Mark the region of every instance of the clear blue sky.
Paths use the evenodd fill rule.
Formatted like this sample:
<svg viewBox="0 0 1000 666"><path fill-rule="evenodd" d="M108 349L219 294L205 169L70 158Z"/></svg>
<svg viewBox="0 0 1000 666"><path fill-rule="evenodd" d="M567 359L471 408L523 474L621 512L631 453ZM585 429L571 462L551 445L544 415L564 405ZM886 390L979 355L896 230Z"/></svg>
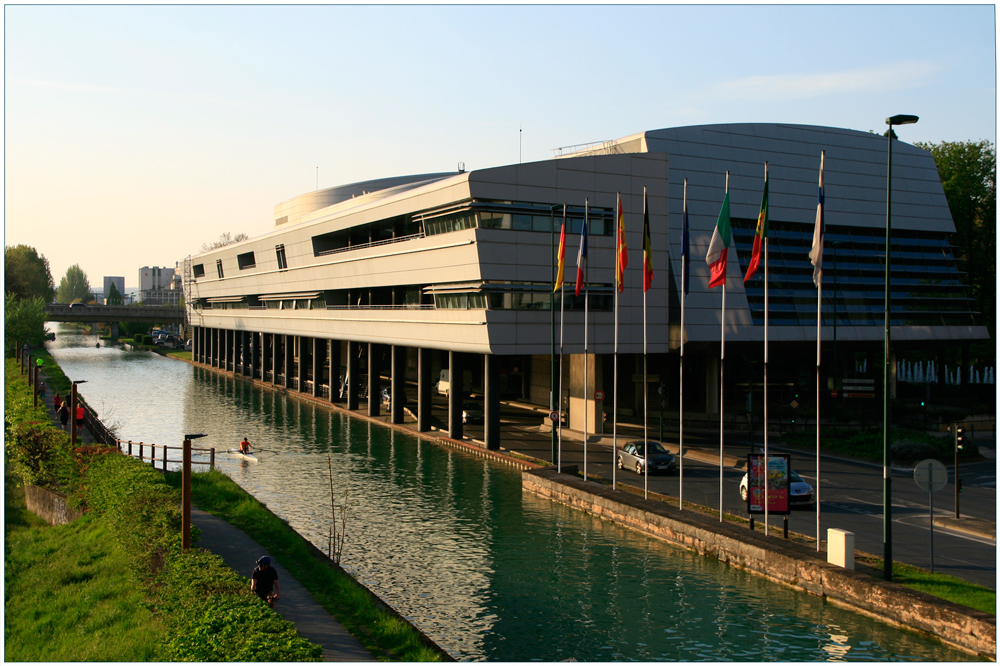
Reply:
<svg viewBox="0 0 1000 666"><path fill-rule="evenodd" d="M315 189L334 185L393 175L453 170L461 160L468 169L547 159L555 148L670 126L734 122L786 122L883 131L885 117L900 113L920 115L920 123L898 130L903 141L996 140L996 19L993 5L477 6L5 6L5 243L32 245L48 258L57 284L69 266L78 262L98 289L104 275L123 275L132 288L140 265L172 265L226 231L257 236L272 229L274 204Z"/></svg>

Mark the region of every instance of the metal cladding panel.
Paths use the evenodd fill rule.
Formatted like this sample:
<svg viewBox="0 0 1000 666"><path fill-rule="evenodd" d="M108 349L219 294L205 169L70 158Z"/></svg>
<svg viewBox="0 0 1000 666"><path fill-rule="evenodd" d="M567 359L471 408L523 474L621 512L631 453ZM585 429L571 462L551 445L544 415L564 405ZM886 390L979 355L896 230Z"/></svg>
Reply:
<svg viewBox="0 0 1000 666"><path fill-rule="evenodd" d="M803 231L811 232L816 214L820 152L825 150L825 211L827 224L884 228L886 203L887 139L879 135L844 129L798 125L748 123L672 128L645 132L649 153L663 152L669 155L670 260L679 279L681 259L680 244L684 180L688 178L688 204L691 250L690 293L685 302L685 320L691 340L718 341L721 337L720 323L721 289L707 289L709 271L705 257L725 193L725 171L730 170L731 216L753 220L758 214L763 185L765 160L769 163L769 203L771 224L792 225L801 223ZM893 145L893 227L900 229L953 232L954 227L932 155L917 147L896 140ZM727 340L753 339L757 335L751 322L741 278L750 257L735 257L731 247L728 266L726 306Z"/></svg>

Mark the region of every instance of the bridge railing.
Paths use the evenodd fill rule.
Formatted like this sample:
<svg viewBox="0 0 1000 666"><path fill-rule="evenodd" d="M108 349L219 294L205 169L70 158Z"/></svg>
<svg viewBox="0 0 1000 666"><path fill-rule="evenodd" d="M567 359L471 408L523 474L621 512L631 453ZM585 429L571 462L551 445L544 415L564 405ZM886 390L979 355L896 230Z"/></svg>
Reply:
<svg viewBox="0 0 1000 666"><path fill-rule="evenodd" d="M180 466L183 462L182 457L172 458L168 455L170 451L177 451L183 456L183 446L158 445L154 443L134 442L130 440L120 440L116 439L112 442L119 450L128 455L137 458L143 462L150 462L155 470L159 461L161 470L166 471L168 464L176 464ZM192 456L191 465L209 465L210 470L214 470L216 451L214 447L191 447ZM203 459L207 456L207 460Z"/></svg>

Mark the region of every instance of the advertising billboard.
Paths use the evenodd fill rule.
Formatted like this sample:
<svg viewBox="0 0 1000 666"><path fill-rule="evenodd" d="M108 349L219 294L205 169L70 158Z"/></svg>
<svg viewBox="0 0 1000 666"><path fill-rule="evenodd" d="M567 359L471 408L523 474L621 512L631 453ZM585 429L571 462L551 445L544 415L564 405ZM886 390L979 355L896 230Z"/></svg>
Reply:
<svg viewBox="0 0 1000 666"><path fill-rule="evenodd" d="M767 476L768 503L767 508L768 513L781 515L790 513L790 456L785 454L768 456L766 467L763 453L750 453L748 457L748 490L747 495L748 513L755 514L765 514L764 498L765 486L765 472Z"/></svg>

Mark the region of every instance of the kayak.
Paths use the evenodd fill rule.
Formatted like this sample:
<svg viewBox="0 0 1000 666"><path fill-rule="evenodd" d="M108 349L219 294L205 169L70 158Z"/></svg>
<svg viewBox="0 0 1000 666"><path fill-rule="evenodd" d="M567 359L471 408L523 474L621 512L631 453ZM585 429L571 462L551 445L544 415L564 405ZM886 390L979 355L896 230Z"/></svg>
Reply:
<svg viewBox="0 0 1000 666"><path fill-rule="evenodd" d="M252 454L245 454L241 452L237 449L230 449L228 452L231 454L243 459L248 460L255 462L258 462L258 458Z"/></svg>

